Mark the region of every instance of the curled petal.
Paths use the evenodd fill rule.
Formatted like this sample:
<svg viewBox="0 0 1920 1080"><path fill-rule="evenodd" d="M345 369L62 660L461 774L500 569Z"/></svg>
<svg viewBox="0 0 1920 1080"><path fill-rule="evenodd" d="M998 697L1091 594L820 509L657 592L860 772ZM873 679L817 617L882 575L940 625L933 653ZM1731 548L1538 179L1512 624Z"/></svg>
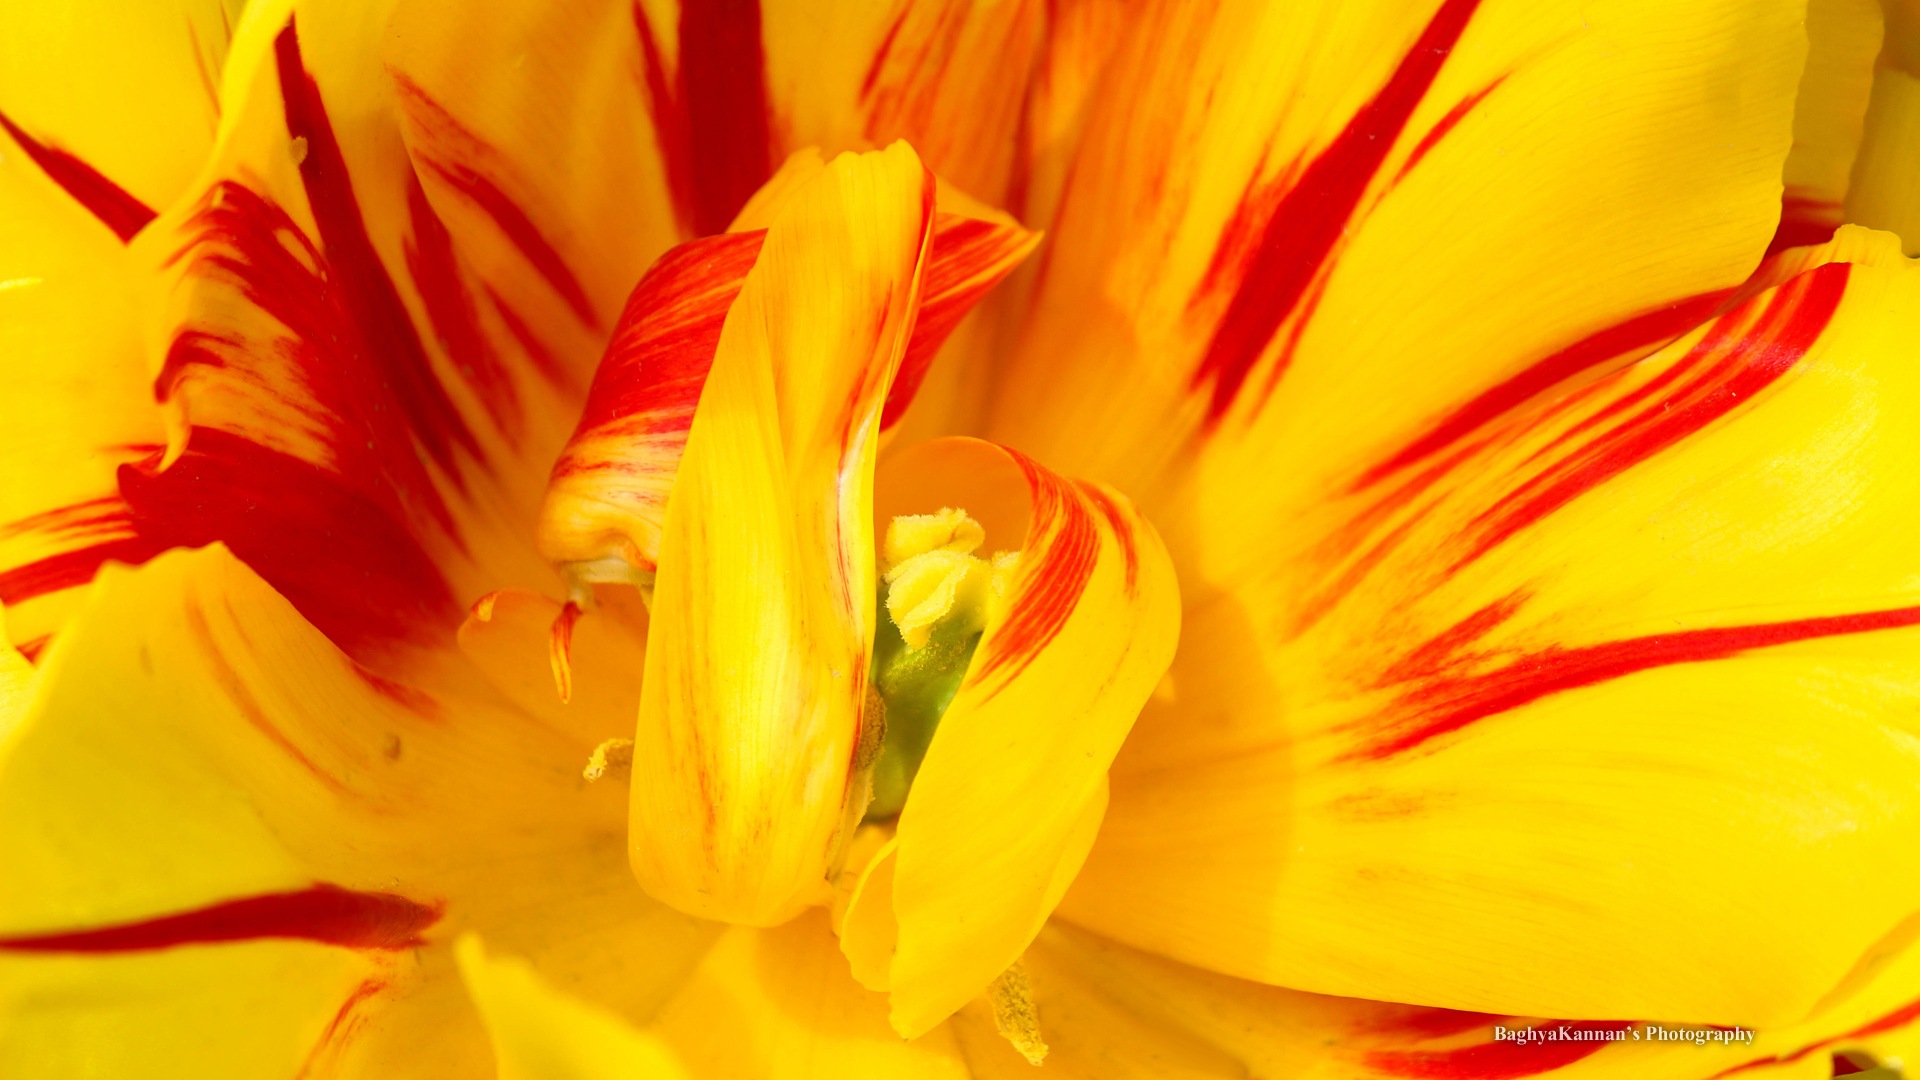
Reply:
<svg viewBox="0 0 1920 1080"><path fill-rule="evenodd" d="M1172 656L1179 627L1178 592L1170 561L1156 533L1124 497L1101 485L1064 478L1017 452L972 439L944 439L911 448L887 464L875 509L886 518L960 505L986 526L988 545L1022 550L1003 611L985 630L955 697L941 720L900 816L895 846L871 867L845 918L844 938L859 947L857 972L878 973L871 942L895 941L886 973L895 1028L911 1038L943 1020L1018 959L1077 873L1106 809L1106 770ZM891 888L873 888L875 875L891 875Z"/></svg>
<svg viewBox="0 0 1920 1080"><path fill-rule="evenodd" d="M818 898L848 815L865 805L851 769L865 702L875 585L874 548L869 502L881 404L908 345L934 222L934 182L909 147L898 143L888 151L838 158L780 212L727 315L665 514L634 757L629 850L635 874L654 896L695 914L746 923L779 923Z"/></svg>
<svg viewBox="0 0 1920 1080"><path fill-rule="evenodd" d="M664 254L634 288L592 386L580 423L553 470L537 538L542 553L555 563L581 565L576 574L595 580L641 580L654 569L665 506L728 313L760 255L768 224L823 168L816 153L802 151L749 202L734 223L737 231L691 241ZM942 185L918 305L906 351L887 392L881 429L890 429L900 421L940 347L969 310L1024 259L1040 239L1012 219Z"/></svg>

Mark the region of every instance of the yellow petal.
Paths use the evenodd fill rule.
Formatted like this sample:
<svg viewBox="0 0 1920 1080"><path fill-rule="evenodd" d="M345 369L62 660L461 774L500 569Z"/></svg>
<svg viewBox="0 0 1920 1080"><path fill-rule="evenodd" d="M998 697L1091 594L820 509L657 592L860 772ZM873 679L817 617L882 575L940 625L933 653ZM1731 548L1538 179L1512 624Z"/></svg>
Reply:
<svg viewBox="0 0 1920 1080"><path fill-rule="evenodd" d="M1017 178L1017 134L1030 71L1038 53L1045 14L1042 5L1030 2L966 3L938 0L894 5L796 0L767 0L759 6L758 43L764 50L764 94L789 146L819 145L836 150L908 139L934 171L991 202L1004 203ZM682 56L688 43L688 20L683 12L679 25Z"/></svg>
<svg viewBox="0 0 1920 1080"><path fill-rule="evenodd" d="M634 289L595 377L575 434L554 466L536 538L542 553L581 580L640 581L655 568L664 511L727 314L761 253L767 224L805 191L821 169L816 155L802 152L754 198L736 223L754 229L684 243L660 258ZM942 185L912 333L882 413L882 428L892 428L901 421L942 345L971 308L1031 252L1040 239L1006 216Z"/></svg>
<svg viewBox="0 0 1920 1080"><path fill-rule="evenodd" d="M941 720L899 819L895 857L878 865L893 876L890 888L863 888L845 917L856 939L898 937L888 975L895 1027L908 1037L927 1030L972 998L1020 956L1071 881L1096 833L1106 801L1106 770L1172 655L1179 626L1177 585L1159 537L1125 498L1104 487L1063 478L1020 454L978 440L948 439L916 446L888 462L875 508L882 519L958 506L985 526L987 546L1022 550L1005 610L982 636L960 688Z"/></svg>
<svg viewBox="0 0 1920 1080"><path fill-rule="evenodd" d="M1040 3L919 2L903 5L775 0L725 7L660 0L590 0L561 9L511 2L446 5L424 0L398 3L385 50L395 71L433 105L410 112L408 143L429 170L451 165L446 175L425 181L441 211L481 226L475 259L544 289L534 267L458 176L460 166L488 162L477 174L509 192L574 267L587 295L610 301L671 243L721 232L790 153L812 145L832 153L883 146L903 137L919 147L929 164L991 201L1003 202L1020 177L1017 131L1046 13Z"/></svg>
<svg viewBox="0 0 1920 1080"><path fill-rule="evenodd" d="M1844 217L1846 221L1897 233L1909 253L1920 252L1920 176L1913 166L1914 154L1920 150L1920 12L1903 0L1885 2L1884 44L1872 69L1870 97L1856 90L1857 79L1865 78L1867 33L1853 28L1848 83L1828 94L1845 94L1848 105L1864 104L1865 114L1855 144L1858 150L1845 186ZM1849 17L1854 28L1871 16L1864 13ZM1851 136L1852 126L1840 129Z"/></svg>
<svg viewBox="0 0 1920 1080"><path fill-rule="evenodd" d="M371 73L374 84L392 85L391 109L426 201L446 224L454 247L478 279L478 289L548 377L574 393L584 385L623 297L651 261L680 239L641 79L642 57L634 7L612 0L590 0L563 8L511 1L451 5L425 0L394 3L383 37L368 50L387 70Z"/></svg>
<svg viewBox="0 0 1920 1080"><path fill-rule="evenodd" d="M1554 1077L1635 1080L1708 1080L1719 1077L1818 1080L1834 1075L1832 1055L1846 1053L1896 1061L1912 1046L1916 1013L1914 973L1920 960L1911 949L1883 951L1869 968L1803 1021L1771 1029L1716 1030L1696 1025L1615 1019L1545 1019L1446 1010L1304 993L1232 979L1131 950L1070 927L1052 926L1022 961L1031 974L1042 1028L1054 1049L1046 1065L1071 1077L1131 1076L1114 1062L1151 1062L1138 1075L1283 1076L1315 1080L1413 1080L1425 1077L1493 1078ZM1010 1075L1018 1057L995 1041L971 1008L954 1025L979 1077ZM1520 1043L1511 1034L1530 1028L1560 1038Z"/></svg>
<svg viewBox="0 0 1920 1080"><path fill-rule="evenodd" d="M933 181L912 151L901 143L886 152L837 158L777 219L728 314L665 515L635 750L630 839L633 870L652 894L690 913L750 923L778 923L819 898L849 811L858 816L851 768L864 702L875 587L870 495L880 409L907 345L933 222Z"/></svg>
<svg viewBox="0 0 1920 1080"><path fill-rule="evenodd" d="M1603 329L1739 283L1758 261L1777 219L1780 175L1803 50L1799 3L1725 0L1679 5L1650 0L1377 0L1333 6L1251 3L1157 4L1138 14L1091 107L1031 311L986 433L1069 473L1107 480L1139 499L1179 554L1188 547L1184 514L1162 512L1154 483L1205 433L1267 471L1253 502L1310 504L1336 476L1480 393ZM1686 327L1616 340L1586 366L1645 351Z"/></svg>
<svg viewBox="0 0 1920 1080"><path fill-rule="evenodd" d="M664 1007L651 1029L675 1049L694 1074L703 1077L750 1077L781 1080L963 1080L971 1073L948 1031L942 1029L905 1043L888 1027L884 999L862 989L849 976L823 912L814 911L772 930L732 927L692 971L674 999Z"/></svg>
<svg viewBox="0 0 1920 1080"><path fill-rule="evenodd" d="M74 594L108 558L138 563L154 549L140 538L114 479L117 465L146 456L164 440L142 355L137 318L136 264L118 238L41 171L27 155L0 149L0 348L7 357L7 392L0 396L0 603L6 604L12 641L37 657L76 602Z"/></svg>
<svg viewBox="0 0 1920 1080"><path fill-rule="evenodd" d="M1110 0L1067 0L1047 5L1044 39L1029 89L1023 140L1024 197L1013 208L1035 228L1051 228L1096 95L1104 92L1104 81L1120 46L1128 39L1136 7Z"/></svg>
<svg viewBox="0 0 1920 1080"><path fill-rule="evenodd" d="M4 608L0 606L0 745L4 745L7 738L24 715L34 682L34 671L27 659L11 645L5 633Z"/></svg>
<svg viewBox="0 0 1920 1080"><path fill-rule="evenodd" d="M489 957L477 936L467 934L454 947L466 985L487 1024L499 1068L499 1080L681 1080L692 1076L658 1039L634 1029L617 1015L562 993L541 979L529 964L517 958Z"/></svg>
<svg viewBox="0 0 1920 1080"><path fill-rule="evenodd" d="M557 694L549 653L553 624L561 616L562 604L526 590L509 589L490 594L478 601L458 632L459 646L485 680L527 714L591 747L628 731L638 708L641 665L646 647L646 613L638 596L608 590L574 626L570 652L573 694L564 704Z"/></svg>
<svg viewBox="0 0 1920 1080"><path fill-rule="evenodd" d="M1795 103L1792 148L1782 169L1785 183L1781 220L1769 251L1827 241L1841 222L1875 79L1875 60L1881 49L1884 22L1880 0L1815 0L1808 5L1806 31L1810 48Z"/></svg>
<svg viewBox="0 0 1920 1080"><path fill-rule="evenodd" d="M0 953L0 1074L37 1080L178 1080L214 1076L338 1076L334 1071L319 1072L334 1044L379 1011L394 973L392 961L304 942L260 941L237 945L199 946L107 956Z"/></svg>
<svg viewBox="0 0 1920 1080"><path fill-rule="evenodd" d="M601 732L590 725L542 724L451 663L432 692L383 679L350 660L232 555L217 548L168 554L133 571L110 567L89 595L88 606L43 658L32 706L0 758L1 954L32 959L81 948L132 955L168 945L286 936L394 966L388 988L356 1005L355 1036L328 1050L348 1076L459 1075L485 1044L446 949L454 931L469 928L634 1019L656 1010L717 931L646 900L624 863L625 792L579 775ZM239 1009L271 983L240 979L192 994L229 995ZM104 1054L131 1053L105 1025L94 1036ZM582 671L582 701L594 685Z"/></svg>
<svg viewBox="0 0 1920 1080"><path fill-rule="evenodd" d="M140 234L133 251L149 265L151 387L171 421L166 456L123 473L121 487L144 536L160 547L225 542L359 659L397 671L398 656L445 644L464 603L494 587L551 585L523 541L545 463L563 438L576 391L602 339L575 321L543 320L541 328L572 329L566 341L522 341L525 320L510 304L534 293L497 274L489 280L421 185L427 170L405 154L401 100L407 96L379 55L387 34L384 11L323 5L294 17L286 3L249 6L228 59L219 139L192 193ZM513 300L496 302L492 294L511 286Z"/></svg>
<svg viewBox="0 0 1920 1080"><path fill-rule="evenodd" d="M225 0L169 0L131 8L109 3L19 4L8 7L9 32L0 46L0 120L23 151L50 166L49 171L109 229L125 238L184 192L203 163L220 116L219 87L238 3Z"/></svg>
<svg viewBox="0 0 1920 1080"><path fill-rule="evenodd" d="M1850 227L1835 241L1864 261L1820 266L1755 296L1656 355L1566 392L1524 397L1418 462L1363 470L1315 512L1255 523L1244 499L1265 473L1207 476L1219 547L1239 574L1188 613L1188 648L1173 670L1171 702L1150 706L1117 766L1109 820L1064 912L1126 941L1222 971L1317 991L1506 1013L1777 1025L1805 1014L1872 942L1920 905L1920 870L1901 854L1920 842L1920 744L1909 705L1920 693L1905 659L1920 639L1920 588L1905 539L1920 493L1914 428L1894 422L1920 395L1907 344L1920 330L1920 269Z"/></svg>

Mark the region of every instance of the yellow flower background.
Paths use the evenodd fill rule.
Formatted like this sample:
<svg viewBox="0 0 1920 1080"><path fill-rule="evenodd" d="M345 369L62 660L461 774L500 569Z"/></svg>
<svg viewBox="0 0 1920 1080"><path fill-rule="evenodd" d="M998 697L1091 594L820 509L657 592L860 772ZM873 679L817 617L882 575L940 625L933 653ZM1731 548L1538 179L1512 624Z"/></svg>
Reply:
<svg viewBox="0 0 1920 1080"><path fill-rule="evenodd" d="M104 3L9 6L0 57L0 1077L928 1077L1801 1078L1912 1068L1920 1041L1920 271L1920 20L1899 3L1771 0L1049 0ZM911 724L935 686L938 727Z"/></svg>

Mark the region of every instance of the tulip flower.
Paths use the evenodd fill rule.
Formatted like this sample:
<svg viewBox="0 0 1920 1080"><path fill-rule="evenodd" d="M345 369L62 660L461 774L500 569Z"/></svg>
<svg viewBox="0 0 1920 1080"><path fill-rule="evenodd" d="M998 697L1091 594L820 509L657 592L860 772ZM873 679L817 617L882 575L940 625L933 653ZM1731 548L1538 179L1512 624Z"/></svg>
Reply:
<svg viewBox="0 0 1920 1080"><path fill-rule="evenodd" d="M925 3L272 1L191 3L17 9L0 50L0 605L0 1075L42 1077L1006 1077L1819 1077L1900 1068L1920 1055L1920 574L1916 560L1920 275L1885 220L1831 211L1863 200L1839 100L1879 100L1875 13L1775 0ZM1792 233L1794 198L1824 200L1819 235Z"/></svg>

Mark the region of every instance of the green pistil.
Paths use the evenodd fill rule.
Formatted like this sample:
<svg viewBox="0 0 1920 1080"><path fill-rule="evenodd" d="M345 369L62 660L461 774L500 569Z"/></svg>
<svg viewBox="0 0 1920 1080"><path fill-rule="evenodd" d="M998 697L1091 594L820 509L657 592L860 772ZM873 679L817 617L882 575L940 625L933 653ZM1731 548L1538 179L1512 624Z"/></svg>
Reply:
<svg viewBox="0 0 1920 1080"><path fill-rule="evenodd" d="M920 649L908 649L897 627L888 616L883 596L878 613L872 668L872 683L883 709L884 736L872 773L872 798L866 814L866 821L889 821L899 814L939 722L957 692L981 633L963 622L944 622L933 627L928 643Z"/></svg>

